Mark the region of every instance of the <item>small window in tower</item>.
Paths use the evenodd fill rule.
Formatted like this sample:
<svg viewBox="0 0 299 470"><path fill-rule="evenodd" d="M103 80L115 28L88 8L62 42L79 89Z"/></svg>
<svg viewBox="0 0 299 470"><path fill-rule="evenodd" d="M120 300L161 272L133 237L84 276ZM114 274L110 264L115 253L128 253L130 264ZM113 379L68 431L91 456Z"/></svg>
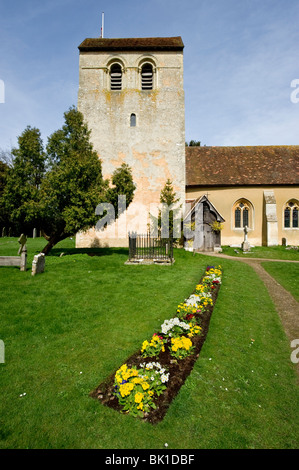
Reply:
<svg viewBox="0 0 299 470"><path fill-rule="evenodd" d="M132 113L130 117L130 127L136 127L136 114Z"/></svg>
<svg viewBox="0 0 299 470"><path fill-rule="evenodd" d="M153 68L151 64L147 63L143 65L141 71L141 86L142 90L152 90L153 88Z"/></svg>
<svg viewBox="0 0 299 470"><path fill-rule="evenodd" d="M110 73L110 86L111 90L113 90L120 91L122 88L122 69L120 65L118 64L114 64L111 66Z"/></svg>

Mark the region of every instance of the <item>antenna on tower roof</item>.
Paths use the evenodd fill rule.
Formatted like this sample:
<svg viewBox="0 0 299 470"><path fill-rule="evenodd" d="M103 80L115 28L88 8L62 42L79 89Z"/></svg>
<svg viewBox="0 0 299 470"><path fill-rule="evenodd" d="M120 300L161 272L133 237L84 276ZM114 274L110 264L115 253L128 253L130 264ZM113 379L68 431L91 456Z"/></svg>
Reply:
<svg viewBox="0 0 299 470"><path fill-rule="evenodd" d="M102 21L101 34L101 38L104 38L104 12L102 12Z"/></svg>

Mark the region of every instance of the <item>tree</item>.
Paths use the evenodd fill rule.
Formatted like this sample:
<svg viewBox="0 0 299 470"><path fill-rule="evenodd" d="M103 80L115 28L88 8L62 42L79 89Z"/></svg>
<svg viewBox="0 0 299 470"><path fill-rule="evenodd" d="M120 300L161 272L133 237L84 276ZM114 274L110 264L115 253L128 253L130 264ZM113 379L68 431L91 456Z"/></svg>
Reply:
<svg viewBox="0 0 299 470"><path fill-rule="evenodd" d="M162 204L162 208L160 209L158 214L158 218L152 217L152 223L157 224L158 230L158 234L163 238L173 238L175 229L174 225L175 221L175 212L177 212L180 206L176 208L176 206L179 201L174 190L171 179L167 179L165 184L160 193L160 203Z"/></svg>
<svg viewBox="0 0 299 470"><path fill-rule="evenodd" d="M7 150L0 149L0 161L4 163L9 167L12 167L13 165L14 156L13 156L11 151Z"/></svg>
<svg viewBox="0 0 299 470"><path fill-rule="evenodd" d="M40 186L46 171L46 155L44 151L40 132L38 129L28 126L18 138L18 148L14 148L11 153L13 157L10 160L10 166L7 171L5 188L4 188L1 200L1 207L7 215L8 213L10 225L14 226L17 230L27 231L38 225L39 221L39 214L37 208L37 204L39 200L39 194Z"/></svg>
<svg viewBox="0 0 299 470"><path fill-rule="evenodd" d="M194 140L190 140L189 144L188 142L186 142L186 146L201 146L201 142L199 141Z"/></svg>
<svg viewBox="0 0 299 470"><path fill-rule="evenodd" d="M10 214L10 222L16 225L18 230L26 233L35 227L40 229L48 242L42 251L47 255L55 244L81 230L86 230L97 223L96 207L100 202L110 202L115 208L116 217L118 214L118 195L122 194L126 196L126 209L132 200L135 188L132 177L130 168L124 164L112 175L112 187L109 188L109 181L103 179L101 162L90 141L90 131L84 121L83 115L73 107L63 114L65 122L61 129L57 130L49 137L45 153L39 130L28 126L18 139L19 147L12 151L13 159L11 167L8 171L0 203L2 213Z"/></svg>
<svg viewBox="0 0 299 470"><path fill-rule="evenodd" d="M90 133L81 113L73 107L64 114L65 122L62 128L51 135L48 141L47 149L49 160L50 170L45 176L41 186L40 205L43 233L48 242L42 251L47 255L55 244L81 230L85 230L96 224L98 218L95 213L95 209L100 202L111 202L117 209L117 195L125 191L127 198L127 206L132 201L135 188L133 183L130 169L125 164L113 174L112 182L115 188L108 188L108 180L103 180L101 162L89 139Z"/></svg>
<svg viewBox="0 0 299 470"><path fill-rule="evenodd" d="M9 169L7 164L0 160L0 226L6 226L9 220L8 214L7 211L4 206L3 201L3 194L6 184L8 169Z"/></svg>
<svg viewBox="0 0 299 470"><path fill-rule="evenodd" d="M132 179L131 169L127 164L123 163L120 168L115 170L112 176L112 181L113 187L108 188L106 195L106 202L110 203L114 206L116 217L121 216L121 211L119 214L118 210L126 209L132 201L136 187ZM119 194L125 196L126 208L118 204L118 198Z"/></svg>

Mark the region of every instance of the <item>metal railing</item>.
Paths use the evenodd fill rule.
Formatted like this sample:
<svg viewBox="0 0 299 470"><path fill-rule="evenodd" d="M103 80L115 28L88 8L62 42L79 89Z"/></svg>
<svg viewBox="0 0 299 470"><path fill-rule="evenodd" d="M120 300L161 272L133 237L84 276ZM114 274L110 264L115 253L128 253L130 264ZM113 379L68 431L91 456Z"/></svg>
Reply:
<svg viewBox="0 0 299 470"><path fill-rule="evenodd" d="M173 242L172 238L159 238L150 236L150 233L144 234L138 234L134 233L129 233L129 259L132 260L163 260L172 262L173 258Z"/></svg>

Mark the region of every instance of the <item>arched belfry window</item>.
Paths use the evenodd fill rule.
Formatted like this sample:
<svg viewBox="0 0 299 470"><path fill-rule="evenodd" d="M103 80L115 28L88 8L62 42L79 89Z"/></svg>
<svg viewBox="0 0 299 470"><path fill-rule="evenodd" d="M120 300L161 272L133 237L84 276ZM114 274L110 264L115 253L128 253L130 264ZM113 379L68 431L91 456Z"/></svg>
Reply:
<svg viewBox="0 0 299 470"><path fill-rule="evenodd" d="M299 228L298 218L299 204L297 200L293 199L286 204L284 208L284 228Z"/></svg>
<svg viewBox="0 0 299 470"><path fill-rule="evenodd" d="M153 68L152 64L148 63L146 63L142 66L141 71L141 86L142 90L152 90L153 88Z"/></svg>
<svg viewBox="0 0 299 470"><path fill-rule="evenodd" d="M110 89L114 91L120 91L122 88L122 68L120 64L116 63L113 63L110 69Z"/></svg>
<svg viewBox="0 0 299 470"><path fill-rule="evenodd" d="M235 229L241 228L242 229L246 226L250 228L252 228L253 222L253 209L251 203L248 201L244 199L240 199L234 204L233 209L233 224Z"/></svg>

